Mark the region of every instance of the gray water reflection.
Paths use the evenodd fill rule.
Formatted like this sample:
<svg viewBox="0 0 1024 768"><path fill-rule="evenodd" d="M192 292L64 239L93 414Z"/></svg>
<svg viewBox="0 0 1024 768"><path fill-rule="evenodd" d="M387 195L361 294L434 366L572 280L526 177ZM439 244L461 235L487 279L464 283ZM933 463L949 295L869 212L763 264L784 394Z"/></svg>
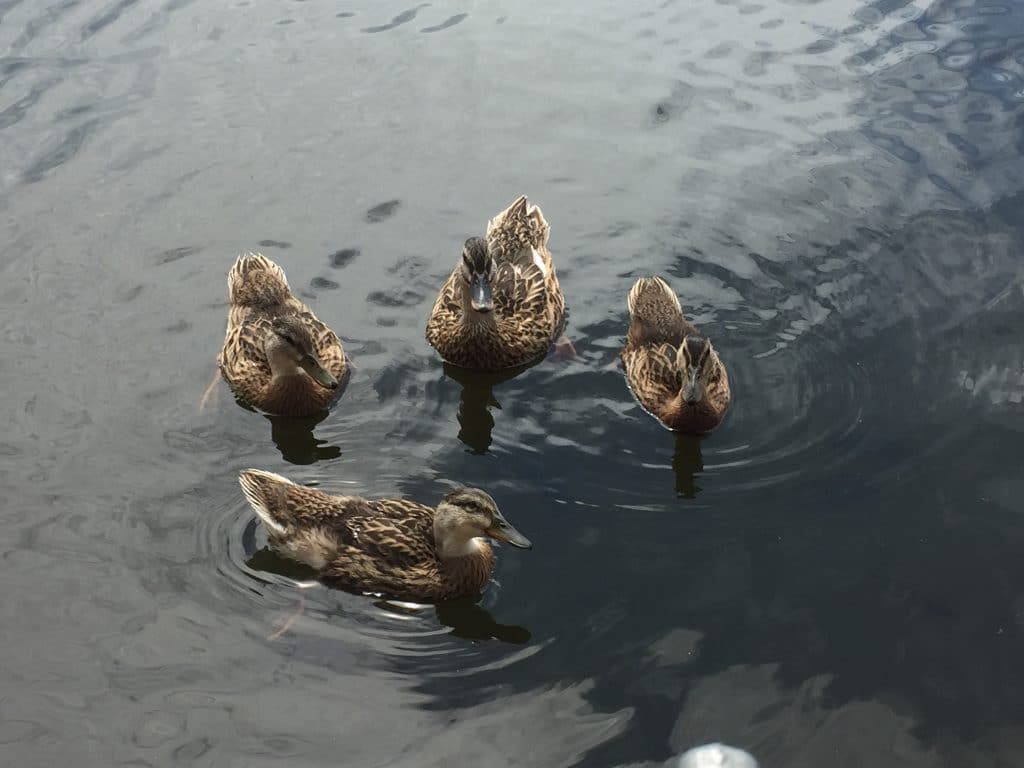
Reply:
<svg viewBox="0 0 1024 768"><path fill-rule="evenodd" d="M296 2L215 6L181 0L0 2L0 360L0 476L8 501L0 515L0 574L3 578L0 729L4 757L19 765L219 764L608 765L663 761L696 744L719 740L749 750L764 765L986 765L1018 762L1016 730L1024 710L1020 638L1022 516L1019 450L1024 394L1021 189L1024 22L1020 6L986 2L888 3L541 4L491 5ZM500 552L497 578L480 603L404 613L360 597L295 584L304 576L260 555L264 543L234 478L246 466L265 467L330 490L436 499L455 482L486 486L537 544L531 553ZM545 361L502 382L465 382L449 375L421 338L427 311L463 240L521 191L542 205L553 229L551 246L572 311L573 361ZM345 396L319 424L281 423L238 408L222 390L214 408L197 410L224 329L225 273L237 251L258 247L285 265L293 285L341 335L356 367ZM713 437L689 442L661 430L632 401L614 361L625 330L625 292L637 274L665 273L728 363L738 397L727 422ZM268 639L302 604L302 613L278 639Z"/></svg>
<svg viewBox="0 0 1024 768"><path fill-rule="evenodd" d="M496 423L491 411L501 410L501 405L494 393L495 387L514 378L539 363L535 363L497 372L483 372L466 369L444 363L444 375L458 383L462 389L459 396L458 421L460 428L457 438L473 452L479 454L486 454L492 442L492 433ZM438 397L438 409L443 408L444 397Z"/></svg>
<svg viewBox="0 0 1024 768"><path fill-rule="evenodd" d="M312 418L296 419L265 415L272 425L270 437L281 453L281 457L290 464L310 464L320 461L337 458L341 455L341 448L328 444L326 440L316 438L313 433L315 426L328 417L326 413Z"/></svg>

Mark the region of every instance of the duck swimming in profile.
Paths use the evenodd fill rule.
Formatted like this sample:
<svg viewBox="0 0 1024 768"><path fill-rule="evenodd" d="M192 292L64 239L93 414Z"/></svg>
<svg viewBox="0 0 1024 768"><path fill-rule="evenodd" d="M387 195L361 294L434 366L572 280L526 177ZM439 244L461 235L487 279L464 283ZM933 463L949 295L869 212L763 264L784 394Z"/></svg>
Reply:
<svg viewBox="0 0 1024 768"><path fill-rule="evenodd" d="M433 602L478 595L490 580L496 560L486 536L524 549L533 545L505 519L492 497L480 489L461 488L448 493L435 508L404 499L368 499L356 496L335 495L295 484L280 475L251 468L240 473L239 480L245 497L266 526L271 547L280 554L314 568L324 583L352 591L376 593L397 599Z"/></svg>
<svg viewBox="0 0 1024 768"><path fill-rule="evenodd" d="M426 327L426 339L447 362L463 367L494 371L525 364L543 357L562 332L566 320L565 304L551 255L547 247L550 229L539 206L530 204L526 196L520 196L488 223L485 238L473 237L466 240L460 260L442 288L433 308Z"/></svg>
<svg viewBox="0 0 1024 768"><path fill-rule="evenodd" d="M698 434L711 431L721 422L730 404L730 388L726 370L708 338L704 336L685 318L677 295L661 277L638 278L628 297L630 324L626 343L621 353L629 386L642 407L670 430Z"/></svg>
<svg viewBox="0 0 1024 768"><path fill-rule="evenodd" d="M259 253L245 253L238 257L228 276L230 306L224 343L218 361L221 373L239 400L269 413L288 416L311 416L324 410L338 394L339 387L347 372L347 363L342 345L336 334L314 314L310 308L292 294L284 272L276 263Z"/></svg>

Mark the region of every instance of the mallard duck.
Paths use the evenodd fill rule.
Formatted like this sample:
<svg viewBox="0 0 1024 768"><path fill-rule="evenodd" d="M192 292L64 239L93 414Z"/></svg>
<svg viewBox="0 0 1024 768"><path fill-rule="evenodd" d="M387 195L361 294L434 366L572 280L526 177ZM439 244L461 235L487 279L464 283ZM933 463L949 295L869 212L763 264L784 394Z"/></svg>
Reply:
<svg viewBox="0 0 1024 768"><path fill-rule="evenodd" d="M506 521L492 497L480 489L460 488L445 495L436 509L405 499L372 500L356 496L332 495L319 490L297 485L277 474L249 468L238 476L244 495L266 527L271 547L281 554L314 568L323 582L353 591L379 593L393 598L433 602L480 594L492 575L495 558L486 536L522 548L531 548L531 542Z"/></svg>
<svg viewBox="0 0 1024 768"><path fill-rule="evenodd" d="M488 370L499 370L530 362L545 355L565 325L565 305L552 258L547 248L550 229L539 206L529 204L527 196L521 196L488 223L485 238L472 237L465 241L460 260L440 292L427 323L426 338L445 360L459 366Z"/></svg>
<svg viewBox="0 0 1024 768"><path fill-rule="evenodd" d="M639 278L629 293L628 306L631 320L626 343L621 353L629 386L642 407L670 430L697 434L711 431L721 422L730 404L730 389L726 370L709 339L704 336L685 318L677 295L661 277Z"/></svg>
<svg viewBox="0 0 1024 768"><path fill-rule="evenodd" d="M340 382L348 370L342 344L334 332L291 292L284 271L276 263L259 253L244 253L238 257L228 276L230 307L224 344L217 362L222 374L237 397L245 403L269 413L290 416L311 416L325 409L337 394Z"/></svg>

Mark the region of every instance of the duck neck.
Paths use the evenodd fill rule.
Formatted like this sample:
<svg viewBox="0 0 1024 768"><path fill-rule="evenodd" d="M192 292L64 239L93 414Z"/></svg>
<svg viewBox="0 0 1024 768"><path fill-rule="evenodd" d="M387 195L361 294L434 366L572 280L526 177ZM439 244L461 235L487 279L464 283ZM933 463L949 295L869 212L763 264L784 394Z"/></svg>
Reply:
<svg viewBox="0 0 1024 768"><path fill-rule="evenodd" d="M480 530L468 523L458 509L442 502L434 516L434 537L439 569L447 585L458 593L478 592L484 588L493 572L494 558L492 549L487 540L480 535Z"/></svg>
<svg viewBox="0 0 1024 768"><path fill-rule="evenodd" d="M706 399L706 395L700 400L694 403L688 403L685 399L682 391L679 391L669 403L668 408L673 414L697 413L704 407Z"/></svg>
<svg viewBox="0 0 1024 768"><path fill-rule="evenodd" d="M680 392L657 414L662 421L672 429L687 431L703 432L714 428L720 417L706 392L700 401L692 404L688 403Z"/></svg>
<svg viewBox="0 0 1024 768"><path fill-rule="evenodd" d="M309 416L319 412L327 405L333 393L329 390L316 385L311 377L295 363L293 354L284 342L268 340L265 345L266 356L272 372L270 381L266 385L261 399L260 408L269 412L297 416Z"/></svg>
<svg viewBox="0 0 1024 768"><path fill-rule="evenodd" d="M458 539L453 537L446 540L438 541L437 549L440 559L449 561L464 558L478 557L483 553L485 548L489 549L489 545L484 538L478 537L467 539Z"/></svg>
<svg viewBox="0 0 1024 768"><path fill-rule="evenodd" d="M294 354L287 343L280 339L276 334L270 333L264 341L264 351L272 373L271 385L276 385L291 377L297 377L306 376L305 372L299 367L294 358Z"/></svg>
<svg viewBox="0 0 1024 768"><path fill-rule="evenodd" d="M460 544L453 542L444 547L438 546L439 563L440 569L446 581L452 585L457 585L458 591L479 592L483 590L492 575L495 560L492 548L486 539L478 537L467 540L463 540Z"/></svg>
<svg viewBox="0 0 1024 768"><path fill-rule="evenodd" d="M485 538L481 537L481 531L466 519L465 513L455 506L442 501L434 515L433 530L436 550L440 559L450 561L485 556L490 553L490 546Z"/></svg>

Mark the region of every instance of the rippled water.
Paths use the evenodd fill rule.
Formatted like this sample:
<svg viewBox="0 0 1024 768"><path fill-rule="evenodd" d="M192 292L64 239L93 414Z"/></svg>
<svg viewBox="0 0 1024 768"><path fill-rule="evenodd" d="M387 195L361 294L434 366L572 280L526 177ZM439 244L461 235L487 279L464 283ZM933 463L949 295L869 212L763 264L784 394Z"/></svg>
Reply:
<svg viewBox="0 0 1024 768"><path fill-rule="evenodd" d="M719 740L751 751L766 766L986 766L1024 763L1019 734L1024 714L1024 410L1024 216L1024 6L991 2L567 3L192 2L188 0L0 0L0 392L0 476L7 501L0 512L0 763L20 766L85 765L617 766L662 761L696 744ZM309 574L271 554L235 479L249 465L333 490L434 500L456 481L488 488L535 550L500 550L497 577L481 601L417 610L309 585ZM545 209L578 357L542 363L513 377L471 375L443 367L421 337L427 313L465 238L522 191ZM224 331L226 271L238 251L257 248L283 263L294 286L341 335L357 367L341 403L320 423L269 418L237 407L223 387L213 408L197 409ZM638 408L615 361L626 329L625 295L635 276L663 272L726 360L736 395L726 423L710 438L673 437Z"/></svg>

